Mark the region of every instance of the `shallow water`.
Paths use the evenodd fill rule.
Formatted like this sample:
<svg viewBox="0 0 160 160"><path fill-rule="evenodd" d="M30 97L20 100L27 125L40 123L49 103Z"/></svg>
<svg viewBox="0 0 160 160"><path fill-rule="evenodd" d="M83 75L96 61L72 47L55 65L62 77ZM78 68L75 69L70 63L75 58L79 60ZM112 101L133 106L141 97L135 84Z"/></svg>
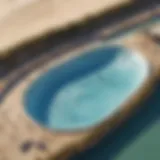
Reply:
<svg viewBox="0 0 160 160"><path fill-rule="evenodd" d="M140 110L134 113L134 114L127 122L123 124L117 129L116 129L102 139L100 143L99 143L94 147L80 154L79 154L69 160L153 160L151 159L156 160L160 159L160 154L159 150L160 146L160 142L159 138L160 132L160 83L158 84L157 84L155 92L145 101L139 105Z"/></svg>
<svg viewBox="0 0 160 160"><path fill-rule="evenodd" d="M26 110L32 118L49 128L53 129L62 130L70 130L81 129L85 128L90 127L103 121L107 117L112 115L116 109L118 109L121 104L125 102L128 98L142 83L148 75L148 66L146 62L140 55L133 51L119 46L112 46L110 47L106 47L98 48L87 53L62 65L52 69L47 73L43 75L31 85L25 94L25 106Z"/></svg>

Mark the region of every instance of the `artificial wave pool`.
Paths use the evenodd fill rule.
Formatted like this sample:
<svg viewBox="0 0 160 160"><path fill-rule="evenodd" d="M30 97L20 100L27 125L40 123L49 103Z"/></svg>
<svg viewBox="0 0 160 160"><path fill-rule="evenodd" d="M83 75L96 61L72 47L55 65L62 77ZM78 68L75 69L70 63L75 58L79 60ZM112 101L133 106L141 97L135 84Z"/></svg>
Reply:
<svg viewBox="0 0 160 160"><path fill-rule="evenodd" d="M24 95L24 100L25 110L35 121L49 129L65 131L69 131L83 129L99 124L105 119L113 115L116 110L121 108L119 107L140 87L147 77L149 72L147 61L138 52L131 49L120 46L112 45L114 46L103 46L89 50L79 56L68 61L63 64L52 68L50 70L39 77L29 86Z"/></svg>

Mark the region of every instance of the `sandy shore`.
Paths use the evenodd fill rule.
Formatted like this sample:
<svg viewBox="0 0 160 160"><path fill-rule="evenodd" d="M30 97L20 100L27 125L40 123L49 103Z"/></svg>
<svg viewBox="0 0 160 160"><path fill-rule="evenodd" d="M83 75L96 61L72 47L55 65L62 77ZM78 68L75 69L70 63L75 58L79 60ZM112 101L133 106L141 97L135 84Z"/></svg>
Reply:
<svg viewBox="0 0 160 160"><path fill-rule="evenodd" d="M0 33L1 37L0 42L0 53L6 50L31 39L49 31L58 29L67 26L72 23L77 23L83 19L89 16L93 16L102 11L108 9L110 9L122 4L129 3L131 0L101 0L101 3L97 0L72 0L68 1L62 0L35 0L31 1L17 0L13 6L13 2L8 2L1 0L0 3Z"/></svg>

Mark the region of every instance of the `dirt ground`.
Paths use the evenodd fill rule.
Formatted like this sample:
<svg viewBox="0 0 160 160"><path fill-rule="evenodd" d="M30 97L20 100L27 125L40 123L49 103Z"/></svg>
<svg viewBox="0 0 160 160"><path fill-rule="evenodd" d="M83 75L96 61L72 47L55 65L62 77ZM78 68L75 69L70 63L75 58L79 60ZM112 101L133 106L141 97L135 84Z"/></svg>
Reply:
<svg viewBox="0 0 160 160"><path fill-rule="evenodd" d="M84 18L88 16L92 16L106 9L114 8L115 6L130 2L130 0L101 0L101 3L99 3L99 0L71 0L69 1L61 0L12 0L8 1L4 0L0 0L0 33L1 37L0 42L0 52L16 45L25 41L32 39L32 38L47 32L51 30L55 30L58 28L65 27L71 23L76 23Z"/></svg>

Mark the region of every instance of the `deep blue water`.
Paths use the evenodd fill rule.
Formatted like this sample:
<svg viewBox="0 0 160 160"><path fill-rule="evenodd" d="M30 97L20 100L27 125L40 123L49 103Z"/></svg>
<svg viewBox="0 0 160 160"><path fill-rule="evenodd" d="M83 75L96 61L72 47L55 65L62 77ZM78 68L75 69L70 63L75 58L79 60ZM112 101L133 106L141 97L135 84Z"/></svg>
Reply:
<svg viewBox="0 0 160 160"><path fill-rule="evenodd" d="M26 112L35 120L48 128L67 131L87 128L103 121L106 117L110 116L118 109L121 104L125 102L142 83L148 75L148 66L145 60L138 54L129 49L118 46L114 46L106 47L104 46L88 51L84 54L50 70L46 74L42 75L29 87L24 96L24 100Z"/></svg>

